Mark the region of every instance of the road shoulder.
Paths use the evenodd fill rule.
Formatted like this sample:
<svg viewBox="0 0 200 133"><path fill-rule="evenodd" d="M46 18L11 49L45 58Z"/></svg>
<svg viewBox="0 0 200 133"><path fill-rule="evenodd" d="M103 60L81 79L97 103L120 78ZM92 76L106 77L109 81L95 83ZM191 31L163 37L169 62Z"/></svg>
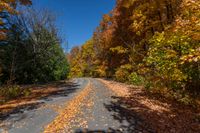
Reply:
<svg viewBox="0 0 200 133"><path fill-rule="evenodd" d="M192 108L189 106L184 106L179 104L174 101L161 101L160 99L156 99L139 87L133 87L129 85L113 81L103 80L105 79L100 79L98 80L105 84L108 88L118 95L118 97L113 98L117 101L112 105L114 106L118 105L119 106L125 110L136 114L140 116L145 122L144 129L146 125L147 126L151 128L155 131L161 133L181 133L185 132L190 133L198 133L200 130L200 122L196 118L199 114L199 109ZM130 119L124 114L119 114L119 117Z"/></svg>

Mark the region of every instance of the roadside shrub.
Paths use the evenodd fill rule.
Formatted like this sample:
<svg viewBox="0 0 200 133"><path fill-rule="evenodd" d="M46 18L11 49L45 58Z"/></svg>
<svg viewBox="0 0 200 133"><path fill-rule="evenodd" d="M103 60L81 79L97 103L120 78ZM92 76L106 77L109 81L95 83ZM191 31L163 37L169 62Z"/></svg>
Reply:
<svg viewBox="0 0 200 133"><path fill-rule="evenodd" d="M155 76L158 80L161 88L165 87L176 90L179 89L183 89L189 86L188 89L193 90L194 92L195 88L199 88L199 68L198 66L200 58L199 53L199 49L200 43L197 41L192 40L189 36L183 34L178 32L169 34L162 32L164 33L158 33L149 41L150 45L149 50L147 56L147 58L145 58L146 65L150 69L151 73L149 76L153 79Z"/></svg>
<svg viewBox="0 0 200 133"><path fill-rule="evenodd" d="M102 65L98 67L96 71L97 72L99 77L106 77L107 74L106 73L107 67L104 65Z"/></svg>
<svg viewBox="0 0 200 133"><path fill-rule="evenodd" d="M134 72L130 74L128 78L129 82L134 85L145 85L145 79L141 76ZM150 84L148 84L149 89L150 88Z"/></svg>
<svg viewBox="0 0 200 133"><path fill-rule="evenodd" d="M30 89L25 89L21 87L16 85L14 85L10 86L2 87L0 90L0 97L1 97L6 100L14 99L21 96L29 96L31 92Z"/></svg>
<svg viewBox="0 0 200 133"><path fill-rule="evenodd" d="M130 71L132 67L130 64L125 64L127 65L123 65L116 70L115 74L115 78L117 81L124 82L128 81L128 75L130 74L129 70Z"/></svg>
<svg viewBox="0 0 200 133"><path fill-rule="evenodd" d="M118 81L123 82L127 81L127 78L129 74L128 72L120 69L116 71L115 74L115 79Z"/></svg>
<svg viewBox="0 0 200 133"><path fill-rule="evenodd" d="M146 90L149 90L153 88L153 83L149 81L146 81L144 86Z"/></svg>

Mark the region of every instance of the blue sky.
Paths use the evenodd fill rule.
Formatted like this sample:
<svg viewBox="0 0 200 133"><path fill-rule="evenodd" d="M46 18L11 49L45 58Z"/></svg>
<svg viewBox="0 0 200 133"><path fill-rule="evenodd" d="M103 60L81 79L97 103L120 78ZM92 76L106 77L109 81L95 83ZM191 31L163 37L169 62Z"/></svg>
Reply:
<svg viewBox="0 0 200 133"><path fill-rule="evenodd" d="M83 44L86 41L91 38L94 31L97 26L98 26L103 14L109 13L113 8L115 4L115 0L33 0L33 6L40 9L42 8L49 9L55 13L57 17L57 22L56 22L59 29L59 31L64 40L65 44L67 44L68 41L68 50L74 46ZM63 46L66 50L66 45L64 45Z"/></svg>

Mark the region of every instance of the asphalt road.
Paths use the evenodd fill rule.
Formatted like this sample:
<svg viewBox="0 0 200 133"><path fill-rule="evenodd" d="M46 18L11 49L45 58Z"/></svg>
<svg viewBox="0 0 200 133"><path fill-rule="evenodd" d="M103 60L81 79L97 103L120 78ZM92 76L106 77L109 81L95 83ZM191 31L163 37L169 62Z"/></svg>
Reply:
<svg viewBox="0 0 200 133"><path fill-rule="evenodd" d="M79 133L85 132L92 133L102 132L103 133L111 132L122 133L136 133L143 132L143 129L139 127L142 122L137 116L128 112L118 105L114 105L115 101L115 94L103 84L103 83L96 79L88 78L82 78L78 79L74 79L73 81L74 85L73 88L69 86L64 88L64 89L68 90L75 89L77 90L69 94L67 90L65 95L65 94L53 96L43 99L37 101L38 105L32 108L26 108L16 113L10 114L10 116L3 121L6 123L6 130L10 133L38 133L43 132L45 127L54 120L59 113L54 108L65 108L67 100L68 102L75 97L90 83L91 91L84 100L82 104L86 104L91 106L85 107L81 107L79 114L76 114L74 120L70 124L70 132ZM85 122L83 127L81 123ZM0 129L0 133L1 131L3 133L3 129ZM69 131L65 131L61 131L68 133Z"/></svg>

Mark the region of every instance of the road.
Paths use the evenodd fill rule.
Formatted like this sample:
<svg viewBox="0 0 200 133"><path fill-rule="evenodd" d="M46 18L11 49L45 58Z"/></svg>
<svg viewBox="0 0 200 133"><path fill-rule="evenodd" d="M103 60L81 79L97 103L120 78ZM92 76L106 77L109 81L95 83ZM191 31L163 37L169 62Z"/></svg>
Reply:
<svg viewBox="0 0 200 133"><path fill-rule="evenodd" d="M57 96L51 96L45 99L38 100L37 103L41 106L36 106L32 108L26 108L22 110L12 114L7 118L3 121L6 123L6 127L7 132L12 133L41 133L39 132L52 133L56 132L65 133L71 132L74 133L78 133L87 132L92 133L99 132L108 133L106 132L129 133L135 132L137 133L143 131L138 128L142 121L136 116L132 116L131 112L120 112L122 111L119 106L113 106L112 104L115 100L115 94L100 81L98 79L88 78L73 79L74 87L65 87L64 89L68 90L77 89L73 93ZM119 112L124 115L124 116L119 115ZM3 129L0 129L0 132L3 132ZM68 93L68 91L65 92Z"/></svg>

